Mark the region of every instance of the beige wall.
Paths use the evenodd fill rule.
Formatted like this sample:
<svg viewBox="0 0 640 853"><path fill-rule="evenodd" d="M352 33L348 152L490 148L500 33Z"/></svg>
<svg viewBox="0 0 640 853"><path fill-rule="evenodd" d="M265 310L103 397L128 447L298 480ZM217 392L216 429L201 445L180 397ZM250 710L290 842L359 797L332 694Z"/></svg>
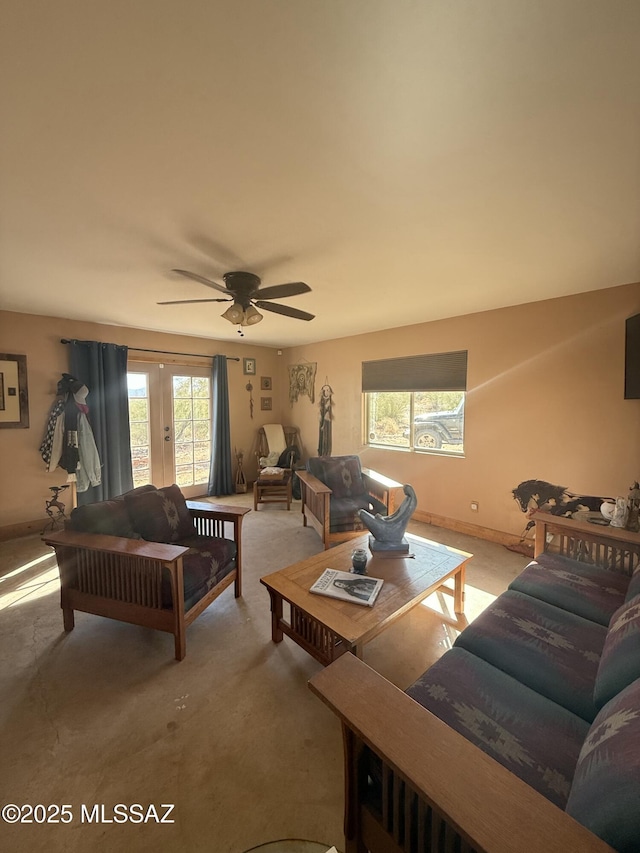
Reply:
<svg viewBox="0 0 640 853"><path fill-rule="evenodd" d="M48 474L37 452L60 374L68 369L68 353L60 337L102 340L137 347L255 357L258 375L254 378L254 419L249 418L249 397L241 363L229 362L232 444L245 450L249 478L255 473L254 451L257 429L263 422L280 421L300 427L306 456L316 454L319 426L317 393L326 380L334 390L333 454L359 452L365 464L416 488L421 511L509 533L520 533L524 522L511 496L511 489L524 479L543 478L586 494L625 495L632 480L640 477L640 401L623 400L625 318L640 311L640 283L600 291L288 349L280 356L271 348L254 346L247 340L229 343L0 311L0 350L27 355L30 405L30 429L0 429L0 527L42 517L49 486L64 482L64 471ZM464 459L403 451L366 449L362 442L361 362L365 360L461 349L469 350L465 453ZM317 361L316 402L302 396L291 408L288 402L288 364ZM270 414L260 411L259 376L272 376L274 409ZM469 502L479 501L479 513L470 512Z"/></svg>
<svg viewBox="0 0 640 853"><path fill-rule="evenodd" d="M609 495L626 494L633 479L640 478L640 400L624 400L624 320L640 310L640 284L529 304L295 348L286 352L287 362L317 361L317 390L327 378L334 391L333 454L359 452L364 464L415 487L419 499L418 510L509 533L520 533L525 523L510 493L523 479L545 479L584 494ZM464 459L396 450L369 450L362 445L360 367L362 360L468 349L468 394L466 410ZM308 453L317 451L318 407L304 398L293 406L292 418L300 428ZM470 512L470 501L479 501L479 512Z"/></svg>
<svg viewBox="0 0 640 853"><path fill-rule="evenodd" d="M281 414L276 401L280 399L278 357L274 349L254 346L249 343L228 343L207 339L157 333L62 319L0 311L0 351L27 355L30 425L29 429L0 429L0 528L40 518L45 522L44 501L50 495L48 486L66 483L66 473L61 469L48 473L38 451L42 438L49 409L55 397L57 383L62 373L69 370L68 347L60 343L61 338L91 339L136 347L213 355L217 353L240 357L240 362L228 361L228 370L231 404L232 446L245 450L245 471L251 478L257 468L254 455L257 430L262 423L280 420ZM271 376L273 381L274 412L260 411L259 376ZM185 359L146 355L132 352L131 356L174 362L211 364L211 360ZM243 375L242 357L256 358L257 376L249 377ZM250 377L254 388L254 418L250 418L249 395L245 387Z"/></svg>

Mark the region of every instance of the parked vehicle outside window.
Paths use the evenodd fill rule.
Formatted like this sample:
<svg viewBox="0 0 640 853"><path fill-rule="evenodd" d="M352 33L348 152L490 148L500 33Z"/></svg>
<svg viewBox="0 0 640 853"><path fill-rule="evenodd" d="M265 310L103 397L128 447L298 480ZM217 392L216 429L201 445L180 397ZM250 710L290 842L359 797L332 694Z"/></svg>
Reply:
<svg viewBox="0 0 640 853"><path fill-rule="evenodd" d="M414 431L413 442L415 447L427 450L438 450L444 447L449 450L456 450L463 445L464 429L464 394L453 410L424 413L416 415L414 419Z"/></svg>
<svg viewBox="0 0 640 853"><path fill-rule="evenodd" d="M464 427L465 393L460 391L422 391L418 392L371 392L366 394L367 443L371 445L440 452L462 455L464 451Z"/></svg>

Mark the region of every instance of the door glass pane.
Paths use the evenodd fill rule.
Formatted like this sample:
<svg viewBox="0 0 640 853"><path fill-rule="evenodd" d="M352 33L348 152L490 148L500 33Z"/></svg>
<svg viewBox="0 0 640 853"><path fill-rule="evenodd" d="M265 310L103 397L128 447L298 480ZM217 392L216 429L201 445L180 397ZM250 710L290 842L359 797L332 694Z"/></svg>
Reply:
<svg viewBox="0 0 640 853"><path fill-rule="evenodd" d="M127 373L132 463L134 487L152 483L150 444L149 395L149 378L147 373Z"/></svg>
<svg viewBox="0 0 640 853"><path fill-rule="evenodd" d="M175 457L176 483L180 486L189 486L207 482L209 473L209 461L211 449L211 400L210 379L206 377L173 376L173 418Z"/></svg>

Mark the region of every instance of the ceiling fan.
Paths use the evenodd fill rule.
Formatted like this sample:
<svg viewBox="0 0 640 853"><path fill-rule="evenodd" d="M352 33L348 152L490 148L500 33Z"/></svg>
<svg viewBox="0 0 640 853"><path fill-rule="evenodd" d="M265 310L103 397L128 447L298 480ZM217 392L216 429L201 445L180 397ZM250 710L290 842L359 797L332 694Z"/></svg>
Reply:
<svg viewBox="0 0 640 853"><path fill-rule="evenodd" d="M261 280L257 275L242 271L227 272L223 276L224 286L203 276L186 270L174 269L172 271L199 282L219 292L226 294L226 298L210 298L168 301L156 303L160 305L212 302L232 302L232 304L221 316L233 324L241 326L254 325L262 320L263 316L257 309L265 310L293 318L309 321L313 319L314 315L286 305L264 301L298 295L312 291L310 287L301 281L260 288Z"/></svg>

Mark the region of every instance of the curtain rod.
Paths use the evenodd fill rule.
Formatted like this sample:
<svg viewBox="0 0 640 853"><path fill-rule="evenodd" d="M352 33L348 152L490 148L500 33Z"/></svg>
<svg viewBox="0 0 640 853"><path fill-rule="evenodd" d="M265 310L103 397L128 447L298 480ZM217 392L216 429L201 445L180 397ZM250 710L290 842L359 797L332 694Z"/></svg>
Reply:
<svg viewBox="0 0 640 853"><path fill-rule="evenodd" d="M132 347L128 347L128 349L140 352L175 355L202 358L214 358L215 356L204 354L199 354L180 352L158 350L156 349L149 349ZM233 357L225 356L226 360L240 361L240 357ZM59 341L63 344L68 344L72 342L68 339L63 338Z"/></svg>

